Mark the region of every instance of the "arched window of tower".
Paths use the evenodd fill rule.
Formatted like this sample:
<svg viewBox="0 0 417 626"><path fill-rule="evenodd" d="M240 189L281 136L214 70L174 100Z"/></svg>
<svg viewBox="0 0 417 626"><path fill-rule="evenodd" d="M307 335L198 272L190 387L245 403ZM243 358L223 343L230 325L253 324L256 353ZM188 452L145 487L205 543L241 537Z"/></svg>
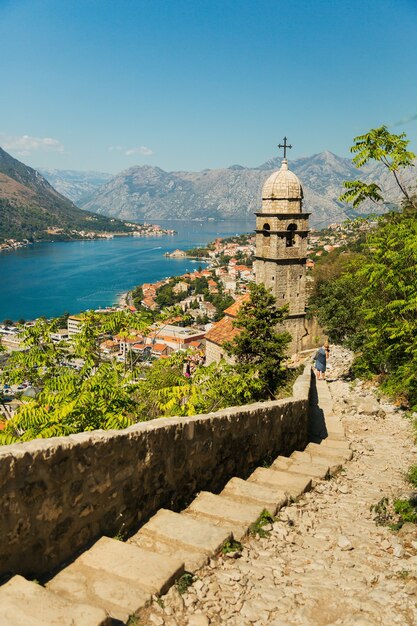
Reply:
<svg viewBox="0 0 417 626"><path fill-rule="evenodd" d="M264 237L269 237L270 235L270 225L267 223L266 223L263 225Z"/></svg>
<svg viewBox="0 0 417 626"><path fill-rule="evenodd" d="M294 236L295 232L297 229L297 225L293 223L291 223L287 228L288 233L286 237L286 247L293 247L294 245Z"/></svg>

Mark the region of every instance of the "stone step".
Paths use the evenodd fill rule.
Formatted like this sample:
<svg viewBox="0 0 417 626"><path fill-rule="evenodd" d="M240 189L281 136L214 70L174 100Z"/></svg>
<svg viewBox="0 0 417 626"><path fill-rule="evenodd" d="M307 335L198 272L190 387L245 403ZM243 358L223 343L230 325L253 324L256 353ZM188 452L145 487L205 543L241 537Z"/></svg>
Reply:
<svg viewBox="0 0 417 626"><path fill-rule="evenodd" d="M127 541L142 549L162 555L176 557L184 562L185 571L190 572L194 572L207 564L210 557L204 552L193 551L193 550L184 548L172 543L172 544L159 537L153 537L144 534L142 535L136 534L132 542L133 537Z"/></svg>
<svg viewBox="0 0 417 626"><path fill-rule="evenodd" d="M323 446L337 449L345 451L349 451L350 449L350 445L348 441L346 441L336 440L330 437L327 437L321 441L319 445Z"/></svg>
<svg viewBox="0 0 417 626"><path fill-rule="evenodd" d="M209 557L218 553L226 541L231 539L231 532L225 529L204 521L197 520L189 516L182 515L166 509L160 509L134 536L129 539L129 543L133 543L142 547L149 547L159 552L158 545L165 555L170 553L184 560L186 571L193 571L207 562ZM165 550L161 544L166 544Z"/></svg>
<svg viewBox="0 0 417 626"><path fill-rule="evenodd" d="M252 483L236 477L233 477L226 485L221 494L238 502L258 504L268 511L271 515L275 515L281 508L287 504L288 500L287 495L283 492L265 485Z"/></svg>
<svg viewBox="0 0 417 626"><path fill-rule="evenodd" d="M332 397L327 383L325 380L322 380L316 379L316 385L318 393L319 399L329 400L332 401Z"/></svg>
<svg viewBox="0 0 417 626"><path fill-rule="evenodd" d="M303 460L299 460L292 457L286 457L280 456L271 464L271 469L292 472L290 473L302 474L306 476L310 476L315 482L327 478L329 474L329 466L322 464L317 464L313 461Z"/></svg>
<svg viewBox="0 0 417 626"><path fill-rule="evenodd" d="M321 444L310 443L306 446L305 451L315 454L323 456L334 457L338 459L342 459L346 461L351 460L353 456L352 450L340 450L334 449L328 446L327 447L321 446Z"/></svg>
<svg viewBox="0 0 417 626"><path fill-rule="evenodd" d="M235 540L240 541L248 532L250 527L258 518L264 509L263 504L242 503L222 495L217 495L202 491L184 512L184 514L190 515L199 519L203 518L231 531Z"/></svg>
<svg viewBox="0 0 417 626"><path fill-rule="evenodd" d="M339 431L337 432L333 431L329 432L327 430L327 434L326 439L321 439L320 443L325 440L333 441L346 442L346 437L344 429L343 432Z"/></svg>
<svg viewBox="0 0 417 626"><path fill-rule="evenodd" d="M65 598L61 597L37 584L17 575L0 587L0 624L6 626L111 626L112 620L103 609L93 606L72 602Z"/></svg>
<svg viewBox="0 0 417 626"><path fill-rule="evenodd" d="M326 418L326 430L328 435L333 434L341 435L345 436L345 429L342 423L336 418Z"/></svg>
<svg viewBox="0 0 417 626"><path fill-rule="evenodd" d="M305 451L304 452L296 451L291 454L291 458L292 458L300 462L309 463L314 463L317 465L321 465L329 470L330 474L334 474L341 469L344 463L344 459L342 458L332 456L318 455L313 452L309 452Z"/></svg>
<svg viewBox="0 0 417 626"><path fill-rule="evenodd" d="M133 545L102 536L93 546L55 576L47 585L48 589L77 602L82 602L102 608L114 618L125 621L134 613L148 604L152 595L158 595L166 592L176 579L184 573L184 563L180 559L170 556L154 554Z"/></svg>
<svg viewBox="0 0 417 626"><path fill-rule="evenodd" d="M303 493L310 490L312 486L312 482L311 478L306 477L301 474L294 474L277 470L262 468L257 468L248 479L248 482L252 482L274 487L287 494L291 499L295 500Z"/></svg>

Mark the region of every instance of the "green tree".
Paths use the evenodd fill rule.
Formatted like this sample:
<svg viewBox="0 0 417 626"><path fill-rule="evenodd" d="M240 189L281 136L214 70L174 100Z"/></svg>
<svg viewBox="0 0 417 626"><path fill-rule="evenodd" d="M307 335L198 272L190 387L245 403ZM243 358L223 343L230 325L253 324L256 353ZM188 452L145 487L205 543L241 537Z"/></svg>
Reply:
<svg viewBox="0 0 417 626"><path fill-rule="evenodd" d="M359 169L370 161L381 163L391 172L403 198L403 199L411 200L411 194L401 179L401 169L414 166L413 161L417 156L407 149L409 142L406 138L405 132L399 135L390 133L385 125L375 129L371 129L368 133L355 137L355 143L349 150L357 155L351 160ZM339 197L341 201L352 202L354 209L367 199L375 203L383 202L383 192L378 184L373 183L367 184L359 180L354 181L346 181L344 185L347 191Z"/></svg>
<svg viewBox="0 0 417 626"><path fill-rule="evenodd" d="M386 378L385 387L391 391L405 394L414 407L417 401L417 224L413 214L403 213L395 216L389 215L382 219L379 228L369 235L363 260L357 271L357 277L360 284L359 300L366 331L363 338L361 361L373 372L384 374Z"/></svg>
<svg viewBox="0 0 417 626"><path fill-rule="evenodd" d="M266 289L263 284L250 283L250 299L241 306L233 325L241 331L233 340L225 345L228 354L235 358L237 371L249 375L257 375L263 383L265 392L272 398L278 386L285 378L284 358L291 338L289 332L279 332L276 327L283 322L287 314L287 307L278 308L272 293Z"/></svg>
<svg viewBox="0 0 417 626"><path fill-rule="evenodd" d="M65 435L102 428L123 428L133 423L134 419L130 414L134 409L135 404L132 398L132 387L136 384L122 379L122 369L120 364L105 363L91 372L78 373L64 368L57 377L46 380L42 390L35 399L30 398L26 399L13 418L7 421L4 429L0 434L0 443L7 444L19 441L28 441L34 438L42 438Z"/></svg>
<svg viewBox="0 0 417 626"><path fill-rule="evenodd" d="M103 361L99 348L100 341L105 336L134 328L146 333L150 323L146 315L123 312L100 314L88 312L84 315L80 333L76 335L73 345L63 342L56 344L51 339L51 333L55 331L58 321L49 322L42 318L24 332L23 338L26 349L11 355L3 370L2 379L17 383L27 378L39 390L35 398L22 398L23 402L12 419L7 421L4 429L0 434L0 443L11 443L15 441L27 441L36 437L48 437L62 435L100 428L122 428L142 418L135 411L136 405L134 397L140 372L136 367L129 370L119 363ZM66 367L75 357L83 359L84 364L79 372Z"/></svg>
<svg viewBox="0 0 417 626"><path fill-rule="evenodd" d="M131 294L131 298L133 303L136 308L137 309L141 309L142 305L142 301L144 297L142 286L137 286L136 288L132 290Z"/></svg>
<svg viewBox="0 0 417 626"><path fill-rule="evenodd" d="M348 263L343 263L341 255L338 270L332 276L331 265L327 265L329 276L320 278L318 273L311 303L312 307L316 307L319 319L332 338L343 341L357 350L354 370L357 374L364 375L378 374L385 389L394 395L400 396L413 407L417 406L417 225L415 217L417 206L416 196L404 184L401 178L401 170L412 165L413 153L407 149L409 143L404 134L394 136L383 126L357 138L351 150L355 153L354 162L359 168L371 161L380 162L392 173L402 197L402 211L390 212L377 219L378 227L368 232L359 252L352 254ZM377 184L364 185L361 181L345 182L348 191L340 198L352 202L355 207L365 200L383 201L383 192Z"/></svg>
<svg viewBox="0 0 417 626"><path fill-rule="evenodd" d="M177 385L159 387L155 389L155 393L159 415L191 415L216 411L226 407L239 405L256 401L264 397L264 383L258 376L247 376L245 372L238 372L234 366L222 362L219 364L214 362L207 367L199 366L190 380L182 376Z"/></svg>
<svg viewBox="0 0 417 626"><path fill-rule="evenodd" d="M360 308L357 301L359 278L355 271L363 257L357 253L347 252L340 254L335 250L325 257L321 257L314 267L314 282L312 292L309 299L308 313L317 318L321 326L331 342L344 344L354 349L361 344L363 328L363 322Z"/></svg>
<svg viewBox="0 0 417 626"><path fill-rule="evenodd" d="M29 380L34 384L38 385L48 378L58 375L61 367L61 362L67 358L67 351L62 343L54 343L51 338L51 334L57 330L57 320L49 321L44 318L39 318L33 326L25 328L21 334L21 340L25 349L22 351L16 351L12 353L3 369L2 380L14 383L19 383L23 380Z"/></svg>
<svg viewBox="0 0 417 626"><path fill-rule="evenodd" d="M192 284L193 290L195 294L203 294L203 293L208 291L208 283L207 278L203 276L195 279Z"/></svg>

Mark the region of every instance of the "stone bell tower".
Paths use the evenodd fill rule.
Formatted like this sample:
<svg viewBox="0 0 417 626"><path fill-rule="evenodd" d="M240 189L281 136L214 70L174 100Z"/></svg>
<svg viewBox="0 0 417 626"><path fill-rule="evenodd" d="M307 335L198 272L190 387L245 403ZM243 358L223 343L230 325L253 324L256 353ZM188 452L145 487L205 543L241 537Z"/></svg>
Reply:
<svg viewBox="0 0 417 626"><path fill-rule="evenodd" d="M264 184L262 192L262 210L256 213L256 255L255 268L256 282L264 284L275 295L277 307L287 304L289 308L289 315L284 325L293 337L290 347L291 354L302 350L308 334L305 323L306 287L306 268L308 221L309 213L304 213L302 209L303 192L301 184L296 175L288 169L286 154L287 149L293 147L286 144L288 139L284 137L284 144L278 146L284 148L284 156L280 169L269 177Z"/></svg>

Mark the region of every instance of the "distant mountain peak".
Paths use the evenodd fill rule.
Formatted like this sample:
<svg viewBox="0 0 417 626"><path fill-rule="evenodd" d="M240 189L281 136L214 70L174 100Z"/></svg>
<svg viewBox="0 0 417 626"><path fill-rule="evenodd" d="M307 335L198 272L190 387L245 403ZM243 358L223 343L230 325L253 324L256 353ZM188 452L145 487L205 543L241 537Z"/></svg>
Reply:
<svg viewBox="0 0 417 626"><path fill-rule="evenodd" d="M263 184L272 171L279 169L283 158L276 156L257 167L251 168L236 164L226 168L208 169L197 172L178 171L168 172L156 166L134 166L118 174L94 189L90 195L80 204L84 209L123 219L156 221L163 219L252 219L254 212L258 211L261 203L261 191ZM311 156L289 159L289 167L299 178L303 186L305 210L311 212L310 225L324 225L332 222L343 221L353 211L338 200L343 190L343 181L358 178L358 172L349 158L341 157L327 150ZM385 173L376 167L363 170L365 175L372 176L377 183ZM369 207L364 207L363 212L369 211Z"/></svg>

